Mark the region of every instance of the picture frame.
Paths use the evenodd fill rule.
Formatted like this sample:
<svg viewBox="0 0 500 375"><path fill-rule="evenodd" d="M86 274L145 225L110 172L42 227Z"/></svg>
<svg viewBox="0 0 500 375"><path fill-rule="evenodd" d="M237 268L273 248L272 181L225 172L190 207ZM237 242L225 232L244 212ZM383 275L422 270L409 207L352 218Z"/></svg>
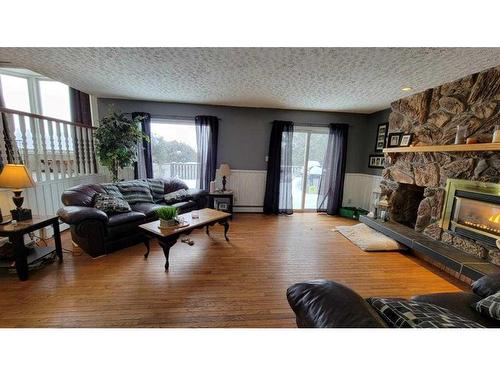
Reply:
<svg viewBox="0 0 500 375"><path fill-rule="evenodd" d="M385 168L385 156L382 154L371 154L369 155L368 166L370 168L376 168L381 169Z"/></svg>
<svg viewBox="0 0 500 375"><path fill-rule="evenodd" d="M403 134L401 137L399 146L402 147L408 147L412 144L413 134L414 133L406 133L408 134Z"/></svg>
<svg viewBox="0 0 500 375"><path fill-rule="evenodd" d="M401 132L396 132L398 133L390 133L388 134L387 147L389 148L400 147L401 137L405 134Z"/></svg>
<svg viewBox="0 0 500 375"><path fill-rule="evenodd" d="M389 124L387 121L386 123L382 123L378 125L376 137L375 148L375 152L382 152L386 146L388 127L389 129Z"/></svg>

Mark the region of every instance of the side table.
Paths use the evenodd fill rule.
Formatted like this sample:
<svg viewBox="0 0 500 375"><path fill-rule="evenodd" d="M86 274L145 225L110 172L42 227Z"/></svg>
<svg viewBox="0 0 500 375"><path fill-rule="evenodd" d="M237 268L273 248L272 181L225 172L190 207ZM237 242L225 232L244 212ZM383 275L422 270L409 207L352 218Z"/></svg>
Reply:
<svg viewBox="0 0 500 375"><path fill-rule="evenodd" d="M208 206L209 208L233 214L234 195L232 191L217 191L213 193L209 193L208 200ZM215 203L220 202L217 204Z"/></svg>
<svg viewBox="0 0 500 375"><path fill-rule="evenodd" d="M32 219L20 221L15 225L11 224L0 225L0 236L8 237L13 246L15 266L19 279L23 281L28 279L28 265L33 263L47 256L55 251L61 263L63 259L63 254L60 233L58 216L33 216ZM55 247L27 248L24 243L24 235L51 225L53 226ZM11 261L0 260L0 267L10 267Z"/></svg>

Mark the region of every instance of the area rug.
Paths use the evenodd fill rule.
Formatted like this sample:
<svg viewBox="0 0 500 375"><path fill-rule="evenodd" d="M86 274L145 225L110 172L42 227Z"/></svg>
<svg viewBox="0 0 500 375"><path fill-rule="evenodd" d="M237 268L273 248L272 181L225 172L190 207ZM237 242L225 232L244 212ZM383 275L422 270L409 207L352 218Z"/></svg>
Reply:
<svg viewBox="0 0 500 375"><path fill-rule="evenodd" d="M404 250L407 248L394 240L362 223L351 226L337 226L334 230L342 234L354 244L365 251L397 251Z"/></svg>

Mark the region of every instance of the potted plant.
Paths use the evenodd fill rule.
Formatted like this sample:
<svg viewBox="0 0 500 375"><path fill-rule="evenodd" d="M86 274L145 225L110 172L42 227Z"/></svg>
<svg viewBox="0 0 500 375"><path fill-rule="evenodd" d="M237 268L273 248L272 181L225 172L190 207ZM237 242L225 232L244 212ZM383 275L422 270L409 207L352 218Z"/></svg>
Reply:
<svg viewBox="0 0 500 375"><path fill-rule="evenodd" d="M96 151L101 164L109 169L112 175L113 182L118 181L118 172L120 168L124 168L130 166L136 161L137 155L138 143L144 139L149 140L140 129L142 117L131 118L122 113L113 111L110 115L103 117L100 122L100 126L95 130L94 135L96 142Z"/></svg>
<svg viewBox="0 0 500 375"><path fill-rule="evenodd" d="M178 215L178 211L176 207L169 206L165 206L157 209L155 211L160 220L160 224L159 227L162 228L166 228L170 227L175 226L178 224L177 215Z"/></svg>

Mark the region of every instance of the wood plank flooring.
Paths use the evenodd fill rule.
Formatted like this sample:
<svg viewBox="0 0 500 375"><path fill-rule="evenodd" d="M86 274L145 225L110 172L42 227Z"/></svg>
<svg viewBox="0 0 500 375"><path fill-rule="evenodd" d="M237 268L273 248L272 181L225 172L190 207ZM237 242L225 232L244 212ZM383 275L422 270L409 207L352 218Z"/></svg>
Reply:
<svg viewBox="0 0 500 375"><path fill-rule="evenodd" d="M294 316L286 301L285 290L293 283L310 279L325 278L344 283L364 296L390 296L409 297L416 294L465 290L467 286L430 265L412 256L399 253L365 253L331 229L336 225L356 223L350 220L311 213L297 213L287 217L266 216L259 214L236 214L229 231L230 243L224 240L222 226L212 226L210 237L202 230L194 231L190 236L195 242L194 247L178 242L170 251L170 271L164 272L164 255L155 241L149 259L143 259L144 245L137 245L94 260L85 254L77 256L65 252L64 264L53 263L41 270L31 272L29 281L20 282L15 274L0 271L0 327L295 327ZM72 247L69 232L63 233L63 246L68 249Z"/></svg>

